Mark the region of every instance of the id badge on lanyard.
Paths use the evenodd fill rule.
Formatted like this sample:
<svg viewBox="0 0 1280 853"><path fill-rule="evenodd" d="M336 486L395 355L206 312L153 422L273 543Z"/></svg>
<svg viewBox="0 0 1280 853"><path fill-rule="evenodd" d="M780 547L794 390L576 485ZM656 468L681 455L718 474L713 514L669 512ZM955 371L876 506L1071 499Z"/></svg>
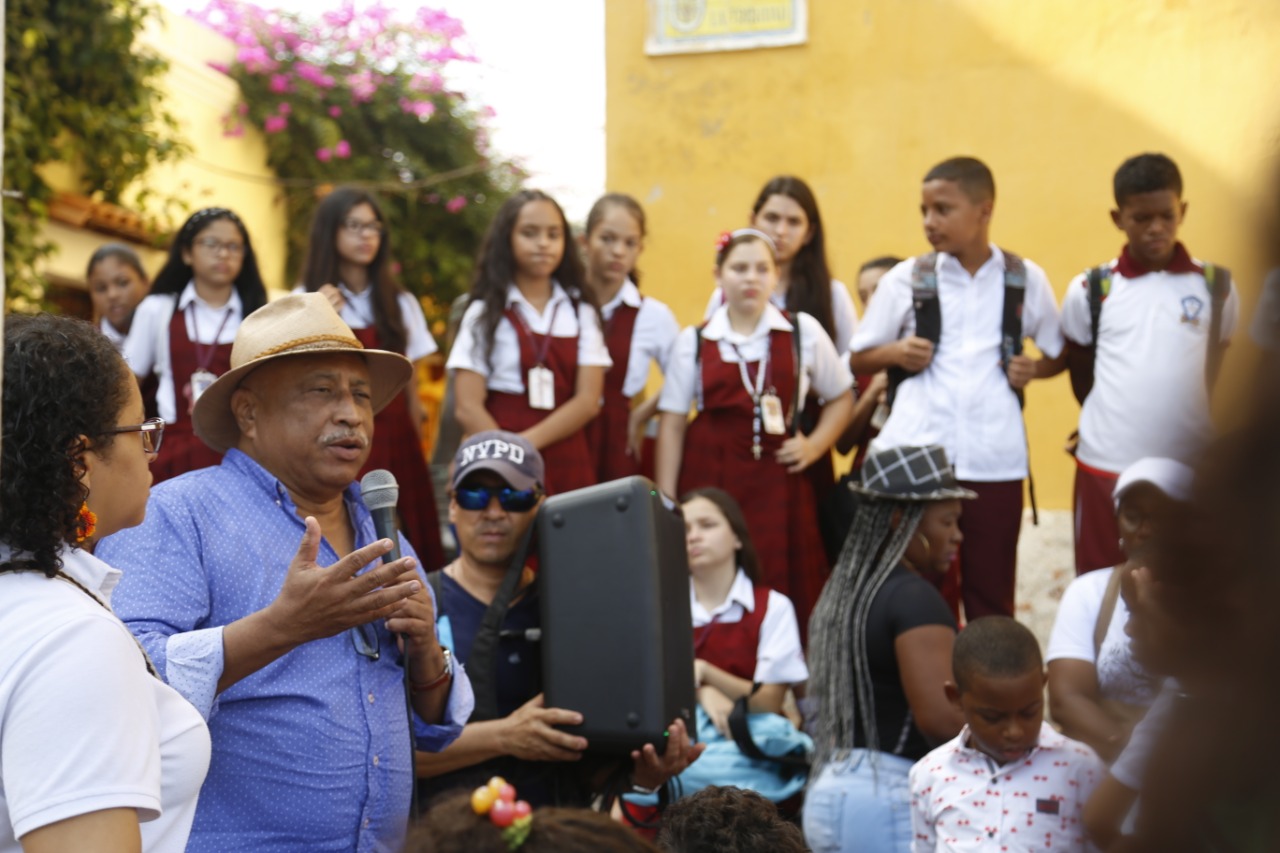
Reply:
<svg viewBox="0 0 1280 853"><path fill-rule="evenodd" d="M786 431L786 423L782 404L775 391L771 390L761 396L759 402L763 424L764 432L771 435L784 435Z"/></svg>
<svg viewBox="0 0 1280 853"><path fill-rule="evenodd" d="M553 371L546 366L546 359L550 346L556 318L561 303L557 302L553 309L547 331L540 346L535 352L535 365L528 370L526 381L529 407L536 410L550 411L556 408L555 389L555 377ZM532 341L532 332L517 307L513 313L525 331Z"/></svg>
<svg viewBox="0 0 1280 853"><path fill-rule="evenodd" d="M187 316L190 321L193 335L193 345L196 351L197 367L191 375L185 389L189 404L188 414L192 413L198 398L219 378L209 368L216 353L219 340L233 312L231 307L227 308L211 344L206 351L200 342L195 307L195 303L187 303Z"/></svg>

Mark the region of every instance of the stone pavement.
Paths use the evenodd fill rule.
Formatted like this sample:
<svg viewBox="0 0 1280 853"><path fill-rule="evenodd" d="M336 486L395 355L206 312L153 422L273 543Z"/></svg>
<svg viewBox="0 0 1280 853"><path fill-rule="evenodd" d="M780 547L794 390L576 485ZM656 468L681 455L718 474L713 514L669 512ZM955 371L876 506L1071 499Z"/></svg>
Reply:
<svg viewBox="0 0 1280 853"><path fill-rule="evenodd" d="M1025 512L1019 544L1017 586L1015 596L1016 618L1030 628L1040 641L1042 651L1046 649L1059 602L1067 586L1075 578L1072 527L1072 513L1068 510L1041 510L1039 526L1032 526L1030 511Z"/></svg>

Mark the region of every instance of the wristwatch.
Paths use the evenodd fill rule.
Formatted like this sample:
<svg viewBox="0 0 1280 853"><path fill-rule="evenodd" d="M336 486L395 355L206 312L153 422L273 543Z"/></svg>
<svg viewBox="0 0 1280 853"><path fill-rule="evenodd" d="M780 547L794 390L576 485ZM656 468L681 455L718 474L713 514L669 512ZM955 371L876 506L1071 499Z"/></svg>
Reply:
<svg viewBox="0 0 1280 853"><path fill-rule="evenodd" d="M448 648L442 648L442 653L444 664L442 672L435 678L429 682L420 684L410 680L410 687L413 692L423 692L432 690L448 682L451 678L453 674L453 656Z"/></svg>

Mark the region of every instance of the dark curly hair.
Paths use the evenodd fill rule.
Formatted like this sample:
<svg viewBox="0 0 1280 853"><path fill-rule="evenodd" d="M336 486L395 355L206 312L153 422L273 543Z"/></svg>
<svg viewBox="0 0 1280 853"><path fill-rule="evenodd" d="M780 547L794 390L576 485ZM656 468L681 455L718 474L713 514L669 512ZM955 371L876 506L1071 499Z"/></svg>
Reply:
<svg viewBox="0 0 1280 853"><path fill-rule="evenodd" d="M515 281L516 263L511 239L519 214L526 204L536 201L547 201L555 207L561 221L563 248L562 258L551 276L570 296L591 306L599 317L599 303L592 289L587 288L584 267L580 256L571 243L571 230L561 207L551 196L539 190L528 189L517 192L503 203L486 232L479 250L470 301L479 301L485 306L480 325L487 363L492 367L492 356L496 332L507 306L508 286Z"/></svg>
<svg viewBox="0 0 1280 853"><path fill-rule="evenodd" d="M5 318L3 381L3 444L0 463L0 539L15 550L32 554L27 565L52 577L62 566L58 555L64 542L75 541L78 511L88 495L82 484L84 437L92 439L98 451L111 447L114 435L103 431L114 427L128 397L129 384L136 380L112 344L98 329L81 320L44 314L34 316L10 315Z"/></svg>
<svg viewBox="0 0 1280 853"><path fill-rule="evenodd" d="M601 813L585 809L557 808L541 808L533 812L530 832L526 840L518 849L520 853L656 853L657 848L630 828ZM485 816L476 814L470 806L470 792L459 792L436 801L407 839L402 853L510 853L499 829Z"/></svg>
<svg viewBox="0 0 1280 853"><path fill-rule="evenodd" d="M657 841L663 853L806 853L809 849L799 828L782 817L773 803L754 791L732 787L710 786L669 806L664 813Z"/></svg>

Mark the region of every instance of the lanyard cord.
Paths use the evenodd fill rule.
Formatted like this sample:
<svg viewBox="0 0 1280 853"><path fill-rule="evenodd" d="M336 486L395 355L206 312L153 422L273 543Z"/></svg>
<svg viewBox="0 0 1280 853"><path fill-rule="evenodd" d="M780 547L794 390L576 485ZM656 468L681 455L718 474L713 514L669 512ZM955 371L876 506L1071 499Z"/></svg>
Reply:
<svg viewBox="0 0 1280 853"><path fill-rule="evenodd" d="M545 361L548 353L557 314L562 302L556 302L553 308L547 332L540 343L533 340L534 334L523 316L522 310L518 304L513 307L512 313L522 329L529 338L535 347L535 366L545 367Z"/></svg>
<svg viewBox="0 0 1280 853"><path fill-rule="evenodd" d="M752 386L744 357L736 344L728 342L738 360L737 364L742 383L752 402L753 408L752 431L752 456L758 461L762 454L761 434L762 430L762 421L761 398L763 394L766 376L769 368L770 342L766 337L766 347L758 366L754 387Z"/></svg>
<svg viewBox="0 0 1280 853"><path fill-rule="evenodd" d="M215 355L220 338L233 311L232 307L228 306L212 342L209 346L207 351L203 349L198 330L197 315L194 302L189 302L186 308L187 317L191 324L193 335L193 343L196 353L198 368L207 371Z"/></svg>

